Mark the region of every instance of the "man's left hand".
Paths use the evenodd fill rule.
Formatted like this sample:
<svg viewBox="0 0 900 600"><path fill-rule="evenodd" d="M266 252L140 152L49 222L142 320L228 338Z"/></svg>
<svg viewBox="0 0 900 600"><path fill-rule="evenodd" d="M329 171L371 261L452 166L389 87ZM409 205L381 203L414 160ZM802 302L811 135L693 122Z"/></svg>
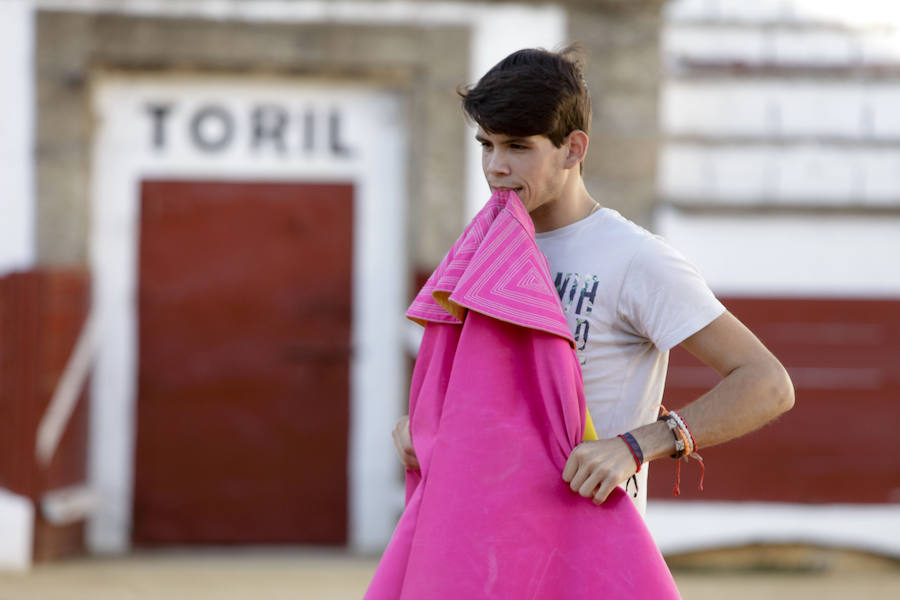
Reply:
<svg viewBox="0 0 900 600"><path fill-rule="evenodd" d="M574 448L567 460L562 476L563 480L570 484L571 489L586 498L593 497L594 504L601 505L616 486L628 480L636 471L636 465L633 456L625 443L619 438L583 442Z"/></svg>

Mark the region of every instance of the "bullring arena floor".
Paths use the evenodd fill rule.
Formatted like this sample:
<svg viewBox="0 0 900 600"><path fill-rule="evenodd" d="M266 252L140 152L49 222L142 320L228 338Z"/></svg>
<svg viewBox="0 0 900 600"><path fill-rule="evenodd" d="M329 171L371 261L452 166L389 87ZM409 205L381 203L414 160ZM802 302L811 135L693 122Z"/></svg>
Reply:
<svg viewBox="0 0 900 600"><path fill-rule="evenodd" d="M80 558L39 565L26 574L0 573L0 600L131 600L154 599L177 600L289 600L356 600L362 597L377 560L352 556L335 550L304 549L219 549L142 551L120 558ZM887 599L900 598L900 562L881 557L813 548L755 548L669 558L675 577L684 599L772 600Z"/></svg>

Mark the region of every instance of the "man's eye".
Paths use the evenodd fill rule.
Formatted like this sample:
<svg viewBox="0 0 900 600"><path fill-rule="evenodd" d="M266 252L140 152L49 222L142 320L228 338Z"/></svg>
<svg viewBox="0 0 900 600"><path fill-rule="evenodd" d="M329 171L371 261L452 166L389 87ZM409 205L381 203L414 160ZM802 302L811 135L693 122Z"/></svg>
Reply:
<svg viewBox="0 0 900 600"><path fill-rule="evenodd" d="M514 150L522 150L527 149L527 147L523 145L517 144L512 144L511 143L510 148Z"/></svg>

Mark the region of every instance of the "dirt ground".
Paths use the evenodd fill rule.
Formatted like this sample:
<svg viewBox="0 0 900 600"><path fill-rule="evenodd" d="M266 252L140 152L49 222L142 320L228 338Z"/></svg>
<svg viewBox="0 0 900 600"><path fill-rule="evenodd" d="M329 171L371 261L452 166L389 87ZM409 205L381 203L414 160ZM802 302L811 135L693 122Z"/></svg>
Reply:
<svg viewBox="0 0 900 600"><path fill-rule="evenodd" d="M331 550L309 549L212 549L139 552L120 558L79 558L37 566L28 574L0 574L0 600L135 600L154 599L177 600L290 600L358 600L363 594L378 561ZM824 550L794 549L751 551L741 550L670 558L674 576L685 599L771 600L885 599L900 598L900 564L896 561Z"/></svg>

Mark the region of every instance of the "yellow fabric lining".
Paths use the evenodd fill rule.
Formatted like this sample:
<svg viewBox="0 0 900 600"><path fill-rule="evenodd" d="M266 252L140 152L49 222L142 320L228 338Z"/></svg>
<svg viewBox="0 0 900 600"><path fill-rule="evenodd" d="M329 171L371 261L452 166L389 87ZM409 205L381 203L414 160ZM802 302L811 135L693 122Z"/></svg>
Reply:
<svg viewBox="0 0 900 600"><path fill-rule="evenodd" d="M464 321L467 309L454 302L449 299L450 292L439 290L432 293L434 300L450 314L462 323Z"/></svg>
<svg viewBox="0 0 900 600"><path fill-rule="evenodd" d="M586 407L586 414L583 441L590 441L597 440L598 438L594 425L587 406Z"/></svg>

